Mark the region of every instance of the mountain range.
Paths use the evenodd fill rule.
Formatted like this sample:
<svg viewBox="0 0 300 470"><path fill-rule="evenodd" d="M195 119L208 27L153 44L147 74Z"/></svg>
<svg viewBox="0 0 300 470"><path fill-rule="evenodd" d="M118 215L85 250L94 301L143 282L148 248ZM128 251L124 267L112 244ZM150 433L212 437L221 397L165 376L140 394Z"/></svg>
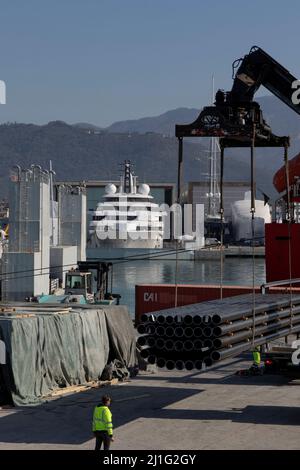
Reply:
<svg viewBox="0 0 300 470"><path fill-rule="evenodd" d="M175 124L191 123L198 115L201 110L194 108L177 108L157 116L125 121L116 122L105 129L90 123L79 123L71 125L61 121L52 121L45 125L10 123L0 125L0 157L2 163L0 173L0 197L7 197L9 169L16 164L26 168L35 163L47 169L51 159L57 180L102 180L119 178L119 164L125 159L130 159L135 165L135 172L143 182L177 182L177 140L174 136ZM300 119L296 114L274 97L267 96L259 99L267 123L271 125L273 132L279 135L290 135L292 143L290 151L290 158L300 151ZM208 170L208 139L185 140L184 147L184 178L186 182L206 179ZM275 193L272 183L273 174L283 163L282 149L257 149L257 186L275 198ZM226 150L225 163L225 179L235 181L249 181L249 149Z"/></svg>

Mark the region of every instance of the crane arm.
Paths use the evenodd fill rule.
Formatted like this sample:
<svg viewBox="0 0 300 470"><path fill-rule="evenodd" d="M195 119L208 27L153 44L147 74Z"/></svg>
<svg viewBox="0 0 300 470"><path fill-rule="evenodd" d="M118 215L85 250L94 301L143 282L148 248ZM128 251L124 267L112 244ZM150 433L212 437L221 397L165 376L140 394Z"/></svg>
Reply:
<svg viewBox="0 0 300 470"><path fill-rule="evenodd" d="M297 79L286 69L263 50L255 45L244 58L234 62L233 68L238 61L239 65L235 75L232 89L229 93L229 102L235 104L251 102L258 88L262 85L297 113L300 114L300 104L295 101L295 86L294 84Z"/></svg>
<svg viewBox="0 0 300 470"><path fill-rule="evenodd" d="M288 146L290 139L286 136L280 137L275 135L264 119L262 112L258 103L253 100L255 94L261 84L297 113L300 114L300 88L300 84L290 72L259 47L254 46L246 56L233 62L233 70L237 69L231 91L217 90L214 106L204 107L197 119L192 124L176 125L175 134L178 138L187 137L220 137L222 146L250 146L253 135L255 137L255 145L267 147Z"/></svg>

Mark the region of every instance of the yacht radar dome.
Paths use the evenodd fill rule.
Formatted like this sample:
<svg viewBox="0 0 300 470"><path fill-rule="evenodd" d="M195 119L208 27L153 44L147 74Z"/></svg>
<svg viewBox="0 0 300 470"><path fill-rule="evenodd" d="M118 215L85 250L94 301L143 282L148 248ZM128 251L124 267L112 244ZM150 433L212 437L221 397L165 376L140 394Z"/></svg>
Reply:
<svg viewBox="0 0 300 470"><path fill-rule="evenodd" d="M139 193L146 196L149 195L150 191L150 189L149 185L142 183L144 184L140 184L138 189L138 193Z"/></svg>
<svg viewBox="0 0 300 470"><path fill-rule="evenodd" d="M117 188L114 184L110 183L105 186L105 193L109 195L110 194L115 194L117 190Z"/></svg>

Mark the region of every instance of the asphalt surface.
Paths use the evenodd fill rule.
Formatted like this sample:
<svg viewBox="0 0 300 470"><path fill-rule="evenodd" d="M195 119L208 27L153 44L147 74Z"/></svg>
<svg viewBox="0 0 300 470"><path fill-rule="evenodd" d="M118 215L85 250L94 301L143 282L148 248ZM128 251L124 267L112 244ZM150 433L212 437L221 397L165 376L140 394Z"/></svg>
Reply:
<svg viewBox="0 0 300 470"><path fill-rule="evenodd" d="M93 449L94 441L91 431L91 421L93 408L100 400L102 394L109 393L113 400L111 408L115 430L115 441L112 445L112 450L213 449L300 449L300 383L281 376L239 377L234 375L236 370L251 364L236 358L222 362L219 366L200 373L196 371L188 372L173 372L162 370L151 370L140 374L129 382L98 389L94 389L53 400L40 406L8 409L0 409L0 449Z"/></svg>

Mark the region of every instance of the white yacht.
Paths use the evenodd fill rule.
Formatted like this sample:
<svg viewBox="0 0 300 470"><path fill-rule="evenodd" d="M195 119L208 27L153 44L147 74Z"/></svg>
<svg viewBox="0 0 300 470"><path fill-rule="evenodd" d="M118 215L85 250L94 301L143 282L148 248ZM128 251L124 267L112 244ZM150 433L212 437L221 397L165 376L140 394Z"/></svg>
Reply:
<svg viewBox="0 0 300 470"><path fill-rule="evenodd" d="M112 249L119 248L132 248L155 249L163 247L163 236L164 232L163 223L163 214L158 205L154 202L150 192L150 187L146 184L138 184L137 177L133 175L130 161L126 160L124 164L124 173L120 179L120 184L118 188L113 184L108 184L105 188L105 194L102 201L99 202L95 210L91 213L92 219L89 226L89 236L87 248L93 249L98 248L108 248Z"/></svg>

